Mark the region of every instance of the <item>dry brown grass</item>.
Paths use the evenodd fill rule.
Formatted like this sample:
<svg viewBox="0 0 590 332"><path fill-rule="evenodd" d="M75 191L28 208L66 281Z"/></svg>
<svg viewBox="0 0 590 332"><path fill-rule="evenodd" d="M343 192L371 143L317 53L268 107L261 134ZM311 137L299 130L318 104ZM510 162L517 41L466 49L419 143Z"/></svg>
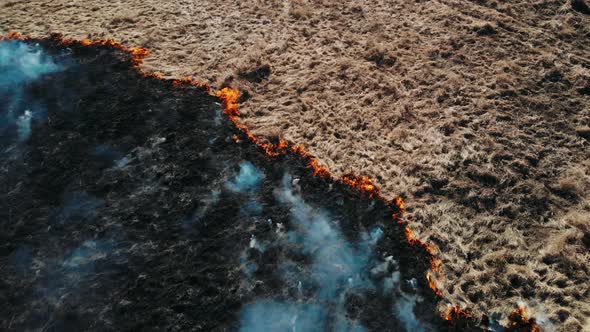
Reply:
<svg viewBox="0 0 590 332"><path fill-rule="evenodd" d="M304 3L295 3L297 4L293 4L289 10L289 15L295 19L298 20L303 20L310 19L313 15L313 7Z"/></svg>
<svg viewBox="0 0 590 332"><path fill-rule="evenodd" d="M241 105L246 122L258 134L274 139L279 136L304 144L337 174L352 171L374 177L388 196L404 195L408 206L408 220L417 233L439 246L445 267L440 283L448 300L481 311L508 314L519 300L528 302L534 314L545 314L560 331L590 331L590 291L587 283L590 240L590 163L590 82L590 18L572 10L567 0L526 2L437 0L433 1L272 1L130 1L106 5L100 1L32 1L12 4L0 14L3 32L12 30L39 35L58 30L70 37L113 37L127 44L148 46L153 52L144 67L175 77L190 75L216 85L233 84L251 95ZM133 9L135 24L112 26L112 18ZM272 71L262 79L253 80L243 73L255 72L266 64Z"/></svg>

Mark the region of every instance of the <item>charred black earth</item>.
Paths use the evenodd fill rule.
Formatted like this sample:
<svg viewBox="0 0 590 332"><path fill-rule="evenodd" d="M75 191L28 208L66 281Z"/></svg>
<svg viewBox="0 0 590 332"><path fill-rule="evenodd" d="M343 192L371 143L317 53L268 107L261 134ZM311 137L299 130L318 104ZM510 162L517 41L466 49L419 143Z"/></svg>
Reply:
<svg viewBox="0 0 590 332"><path fill-rule="evenodd" d="M14 331L151 330L190 331L393 331L472 330L468 323L450 324L442 320L436 310L437 299L425 281L429 263L425 249L407 244L403 227L391 221L396 208L333 180L313 176L308 164L292 153L271 158L245 138L236 143L232 137L245 135L228 120L217 99L196 86L178 87L171 81L145 76L135 69L130 55L113 47L61 43L55 39L0 42L0 169L0 330Z"/></svg>

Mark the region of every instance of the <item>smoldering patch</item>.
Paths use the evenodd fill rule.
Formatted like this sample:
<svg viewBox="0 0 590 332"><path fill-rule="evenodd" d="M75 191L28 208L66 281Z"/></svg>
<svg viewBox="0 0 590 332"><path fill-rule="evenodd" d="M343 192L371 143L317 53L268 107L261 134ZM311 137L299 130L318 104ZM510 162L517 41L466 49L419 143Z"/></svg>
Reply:
<svg viewBox="0 0 590 332"><path fill-rule="evenodd" d="M87 240L68 254L66 256L61 264L62 267L66 273L75 276L83 277L86 274L94 270L97 261L105 259L108 253L112 251L113 248L110 242L103 240Z"/></svg>
<svg viewBox="0 0 590 332"><path fill-rule="evenodd" d="M22 246L15 251L11 254L8 260L9 267L11 267L18 275L24 276L30 273L31 266L33 261L33 254L31 248L28 246Z"/></svg>
<svg viewBox="0 0 590 332"><path fill-rule="evenodd" d="M205 198L201 200L200 205L196 210L192 212L190 216L186 218L186 219L183 223L183 228L186 230L190 230L204 218L210 210L213 207L219 202L220 198L221 191L215 190Z"/></svg>
<svg viewBox="0 0 590 332"><path fill-rule="evenodd" d="M113 254L114 246L114 242L107 238L94 239L87 240L81 243L76 247L65 252L61 259L45 259L40 256L35 259L40 261L39 274L40 277L37 286L38 291L42 294L44 300L54 305L59 306L65 296L74 294L84 280L96 272L101 262L106 262L109 255Z"/></svg>
<svg viewBox="0 0 590 332"><path fill-rule="evenodd" d="M80 222L94 218L98 215L98 209L103 205L102 201L92 196L86 192L80 191L75 191L65 195L64 201L60 209L55 218L58 223L63 224Z"/></svg>

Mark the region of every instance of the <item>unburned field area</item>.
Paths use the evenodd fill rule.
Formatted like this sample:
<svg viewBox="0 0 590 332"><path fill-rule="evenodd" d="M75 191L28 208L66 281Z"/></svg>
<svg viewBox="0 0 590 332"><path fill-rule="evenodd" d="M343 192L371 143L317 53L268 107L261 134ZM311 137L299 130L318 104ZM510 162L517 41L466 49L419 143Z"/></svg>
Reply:
<svg viewBox="0 0 590 332"><path fill-rule="evenodd" d="M42 37L53 31L72 38L113 38L129 46L143 46L151 51L142 69L174 77L192 76L215 87L230 85L243 91L240 106L244 122L258 135L272 141L279 137L304 145L337 175L352 172L372 177L387 197L404 196L407 208L406 220L421 238L435 243L443 260L443 271L436 280L447 301L479 312L508 314L519 300L527 303L532 314L546 319L558 331L590 330L590 291L588 282L590 231L590 17L571 8L570 1L490 1L486 0L380 1L361 3L350 1L127 1L106 4L102 1L34 1L0 3L0 33L15 31Z"/></svg>

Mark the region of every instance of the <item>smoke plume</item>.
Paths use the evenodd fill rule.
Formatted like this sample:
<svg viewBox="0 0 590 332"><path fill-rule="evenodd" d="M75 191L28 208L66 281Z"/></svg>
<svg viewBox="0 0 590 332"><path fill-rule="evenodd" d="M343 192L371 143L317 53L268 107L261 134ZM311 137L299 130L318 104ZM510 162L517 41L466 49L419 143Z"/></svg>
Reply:
<svg viewBox="0 0 590 332"><path fill-rule="evenodd" d="M47 55L40 46L17 41L0 41L0 137L4 138L0 144L4 149L11 144L25 142L31 135L32 121L42 116L44 112L26 95L24 89L27 84L36 80L45 75L58 72L61 68L51 56Z"/></svg>
<svg viewBox="0 0 590 332"><path fill-rule="evenodd" d="M416 305L416 299L417 299L415 295L410 296L402 293L402 295L396 303L394 307L395 314L398 319L402 322L404 327L406 331L419 332L425 331L424 327L421 324L417 319L414 313L414 309Z"/></svg>
<svg viewBox="0 0 590 332"><path fill-rule="evenodd" d="M356 244L344 238L337 221L330 217L327 212L310 206L296 191L291 176L285 175L282 182L282 187L275 191L275 195L279 202L290 206L291 226L287 233L275 241L311 258L311 265L307 267L285 258L281 263L280 269L285 287L297 284L298 299L289 301L279 301L271 299L263 299L243 307L241 315L241 331L321 331L325 330L350 331L362 331L366 330L359 322L349 316L345 307L348 294L376 288L366 272L372 263L373 247L384 232L377 226L369 232L362 232L360 239Z"/></svg>
<svg viewBox="0 0 590 332"><path fill-rule="evenodd" d="M229 190L237 192L249 192L253 191L259 187L262 182L264 178L264 174L249 161L245 161L240 164L240 169L238 175L232 180L227 182L226 186Z"/></svg>

